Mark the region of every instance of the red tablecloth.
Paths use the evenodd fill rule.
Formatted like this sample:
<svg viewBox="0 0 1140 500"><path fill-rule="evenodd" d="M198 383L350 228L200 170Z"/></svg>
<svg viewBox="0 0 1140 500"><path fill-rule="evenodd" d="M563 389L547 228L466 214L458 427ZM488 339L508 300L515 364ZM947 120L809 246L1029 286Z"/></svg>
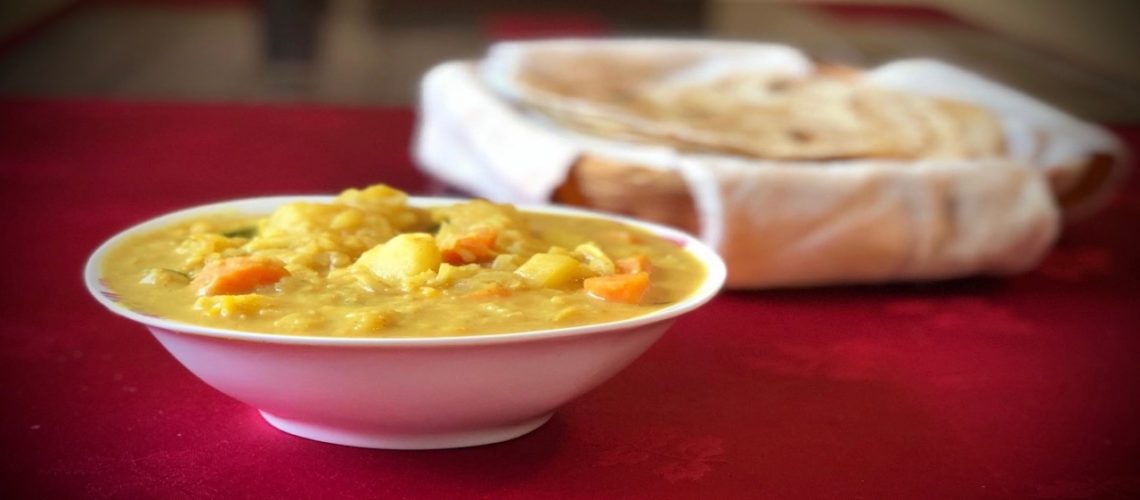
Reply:
<svg viewBox="0 0 1140 500"><path fill-rule="evenodd" d="M55 497L260 497L722 498L769 497L848 498L1084 497L1140 495L1140 248L1140 184L1134 182L1104 213L1071 229L1038 271L1017 277L928 284L723 294L701 311L681 319L662 341L615 379L565 407L545 427L514 441L470 449L412 452L357 449L313 442L283 434L264 423L254 411L212 390L185 371L142 328L102 310L81 287L80 270L89 251L115 231L164 211L209 201L253 195L324 192L381 181L417 193L433 187L413 169L407 153L414 115L408 110L282 106L0 101L0 205L5 236L0 301L4 329L0 352L0 449L3 453L0 495ZM1140 128L1120 129L1134 147L1140 140Z"/></svg>

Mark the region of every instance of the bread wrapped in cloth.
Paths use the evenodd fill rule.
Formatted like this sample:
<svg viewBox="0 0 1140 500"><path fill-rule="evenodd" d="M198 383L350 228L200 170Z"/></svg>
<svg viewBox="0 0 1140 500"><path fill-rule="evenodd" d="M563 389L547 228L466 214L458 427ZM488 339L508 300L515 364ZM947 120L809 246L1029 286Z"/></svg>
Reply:
<svg viewBox="0 0 1140 500"><path fill-rule="evenodd" d="M533 100L507 77L526 47L511 46L511 61L489 59L481 64L448 63L435 68L424 78L422 112L414 154L425 172L478 195L517 202L567 201L670 223L693 231L720 250L729 264L729 286L751 288L938 279L980 274L1005 274L1029 269L1041 259L1059 233L1060 213L1044 167L1009 159L1008 135L992 133L1010 128L1002 114L979 113L977 106L947 101L947 118L930 124L930 107L905 105L900 113L925 122L913 142L878 140L873 133L857 132L832 150L787 148L777 143L798 138L770 127L771 144L744 151L714 147L687 133L685 119L659 129L659 119L646 126L630 102L643 102L606 87L592 90L619 103L558 98L550 102ZM821 71L795 50L779 46L705 42L660 42L685 49L678 65L644 65L626 78L634 78L647 67L670 84L661 88L683 93L703 81L718 81L728 70L798 79ZM595 42L620 45L625 52L659 54L659 42ZM839 112L808 134L815 138L850 125ZM832 92L832 80L852 77L828 74L827 89L802 89L806 92ZM756 106L790 110L785 104L767 102L759 95ZM596 50L594 43L540 42L585 47ZM780 148L789 154L766 154L761 147ZM1074 158L1086 151L1077 146L1068 150ZM865 156L869 149L879 148L882 157ZM862 99L850 94L837 102Z"/></svg>

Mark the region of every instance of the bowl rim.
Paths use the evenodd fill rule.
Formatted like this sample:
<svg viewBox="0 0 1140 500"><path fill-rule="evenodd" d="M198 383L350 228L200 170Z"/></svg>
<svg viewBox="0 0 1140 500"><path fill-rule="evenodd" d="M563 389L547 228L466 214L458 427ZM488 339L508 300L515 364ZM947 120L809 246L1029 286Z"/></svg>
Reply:
<svg viewBox="0 0 1140 500"><path fill-rule="evenodd" d="M84 266L84 282L89 293L101 304L112 312L148 327L207 337L263 343L332 346L390 346L413 347L495 344L571 337L603 332L630 329L672 319L697 308L711 300L723 286L727 275L725 263L718 253L695 237L677 229L624 216L587 209L557 205L513 204L521 211L547 214L580 216L615 221L638 228L677 243L705 266L705 278L696 289L681 301L641 316L602 323L516 332L455 336L413 337L342 337L254 332L206 326L156 317L132 310L113 298L115 294L104 283L101 276L102 263L110 250L127 238L142 232L160 228L191 217L211 212L234 211L252 213L266 213L283 204L293 202L332 202L336 195L286 195L244 198L198 205L157 216L132 225L108 238L91 253ZM426 208L466 201L472 198L417 196L408 196L408 205Z"/></svg>

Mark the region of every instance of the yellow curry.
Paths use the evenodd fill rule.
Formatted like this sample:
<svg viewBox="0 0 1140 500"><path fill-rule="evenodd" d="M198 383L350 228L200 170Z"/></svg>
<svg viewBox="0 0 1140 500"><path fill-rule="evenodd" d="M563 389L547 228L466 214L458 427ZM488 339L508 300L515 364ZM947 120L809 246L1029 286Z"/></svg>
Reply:
<svg viewBox="0 0 1140 500"><path fill-rule="evenodd" d="M590 218L522 212L511 206L476 200L433 209L410 206L404 193L379 184L362 190L348 189L329 204L302 202L288 204L267 215L220 213L183 222L129 239L113 249L104 262L103 277L125 306L142 313L195 324L254 332L336 336L411 337L491 334L598 323L639 316L685 298L698 286L706 272L697 260L672 242L616 222Z"/></svg>

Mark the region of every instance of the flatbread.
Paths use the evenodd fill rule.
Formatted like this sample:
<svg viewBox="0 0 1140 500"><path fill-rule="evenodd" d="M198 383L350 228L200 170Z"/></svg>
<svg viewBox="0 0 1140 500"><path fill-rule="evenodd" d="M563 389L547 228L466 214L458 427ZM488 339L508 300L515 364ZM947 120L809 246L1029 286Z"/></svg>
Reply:
<svg viewBox="0 0 1140 500"><path fill-rule="evenodd" d="M610 50L559 51L539 48L521 55L505 77L520 105L539 113L562 126L601 138L668 145L687 152L722 153L762 159L807 160L875 158L910 159L929 158L964 159L1000 156L1004 151L1003 134L999 120L985 109L966 103L879 88L860 79L857 72L838 71L834 66L807 74L800 74L700 69L708 62L690 54L667 52L636 55Z"/></svg>

